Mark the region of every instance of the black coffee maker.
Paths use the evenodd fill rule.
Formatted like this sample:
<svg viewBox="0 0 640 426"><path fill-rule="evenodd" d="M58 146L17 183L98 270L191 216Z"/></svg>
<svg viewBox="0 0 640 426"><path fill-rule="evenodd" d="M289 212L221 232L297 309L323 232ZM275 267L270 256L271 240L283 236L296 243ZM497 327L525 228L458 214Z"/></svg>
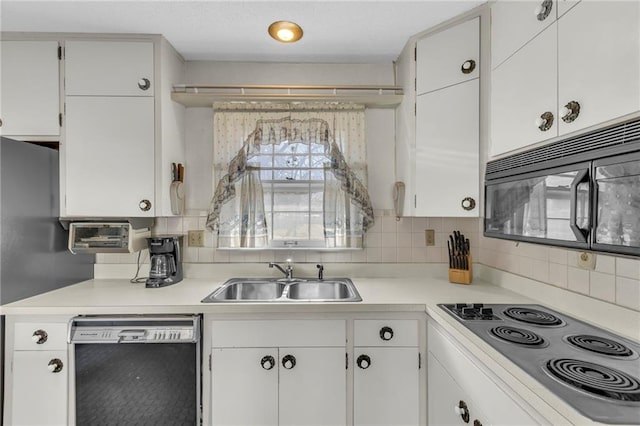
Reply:
<svg viewBox="0 0 640 426"><path fill-rule="evenodd" d="M181 248L183 235L165 235L147 238L149 248L151 265L148 279L146 281L146 288L156 288L171 285L181 281L183 276Z"/></svg>

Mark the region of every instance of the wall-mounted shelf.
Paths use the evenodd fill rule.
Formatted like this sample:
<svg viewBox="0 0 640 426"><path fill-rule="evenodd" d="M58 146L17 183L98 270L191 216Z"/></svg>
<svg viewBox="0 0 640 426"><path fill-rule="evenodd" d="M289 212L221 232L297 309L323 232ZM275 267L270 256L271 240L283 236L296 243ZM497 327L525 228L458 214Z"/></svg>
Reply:
<svg viewBox="0 0 640 426"><path fill-rule="evenodd" d="M291 102L337 102L362 104L371 108L394 108L400 104L403 95L402 86L341 86L319 85L201 85L179 84L173 86L172 99L177 102L188 107L211 107L214 102L255 101L265 101L278 103Z"/></svg>

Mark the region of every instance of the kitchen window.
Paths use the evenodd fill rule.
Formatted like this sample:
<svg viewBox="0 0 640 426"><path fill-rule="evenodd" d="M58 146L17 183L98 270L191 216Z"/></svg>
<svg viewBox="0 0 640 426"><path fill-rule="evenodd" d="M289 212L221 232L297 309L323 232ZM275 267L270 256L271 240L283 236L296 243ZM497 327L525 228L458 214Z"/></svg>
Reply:
<svg viewBox="0 0 640 426"><path fill-rule="evenodd" d="M316 105L296 104L294 111L252 110L215 111L214 120L214 145L216 188L206 225L217 233L218 248L361 248L364 232L373 224L373 214L366 187L366 150L364 144L364 110L362 106ZM218 161L230 156L236 154L227 161Z"/></svg>

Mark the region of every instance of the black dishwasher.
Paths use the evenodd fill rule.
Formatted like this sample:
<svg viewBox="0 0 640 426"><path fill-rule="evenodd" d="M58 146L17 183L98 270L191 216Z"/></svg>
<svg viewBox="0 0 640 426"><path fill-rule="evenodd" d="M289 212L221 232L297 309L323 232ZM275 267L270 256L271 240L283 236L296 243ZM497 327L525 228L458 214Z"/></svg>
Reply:
<svg viewBox="0 0 640 426"><path fill-rule="evenodd" d="M73 345L74 369L70 380L75 391L75 425L199 425L201 416L200 335L200 317L196 315L168 315L162 316L85 316L72 318L69 331L69 342Z"/></svg>

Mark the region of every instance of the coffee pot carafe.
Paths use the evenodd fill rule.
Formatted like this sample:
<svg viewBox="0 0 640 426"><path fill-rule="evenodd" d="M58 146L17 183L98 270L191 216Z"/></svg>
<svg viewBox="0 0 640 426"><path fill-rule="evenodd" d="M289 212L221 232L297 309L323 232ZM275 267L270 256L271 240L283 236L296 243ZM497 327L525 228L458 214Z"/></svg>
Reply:
<svg viewBox="0 0 640 426"><path fill-rule="evenodd" d="M181 245L183 236L179 235L176 236L168 235L147 238L149 248L151 265L149 273L149 277L146 281L146 287L154 288L167 286L181 281L183 276L182 272Z"/></svg>

